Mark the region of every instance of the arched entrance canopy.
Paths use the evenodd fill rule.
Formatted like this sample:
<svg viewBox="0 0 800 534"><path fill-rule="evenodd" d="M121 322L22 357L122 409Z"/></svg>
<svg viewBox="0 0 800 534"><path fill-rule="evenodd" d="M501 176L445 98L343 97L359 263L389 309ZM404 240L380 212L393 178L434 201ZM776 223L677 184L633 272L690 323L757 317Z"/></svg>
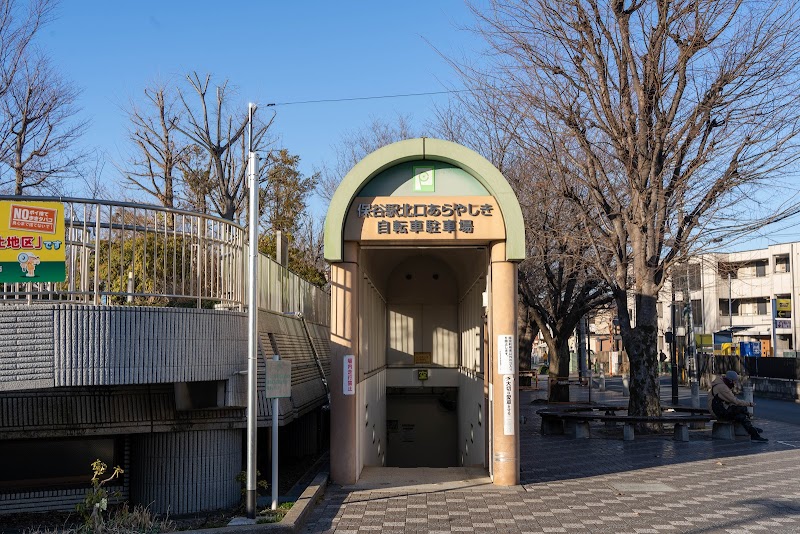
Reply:
<svg viewBox="0 0 800 534"><path fill-rule="evenodd" d="M479 154L459 144L433 138L416 138L391 144L368 155L347 174L333 196L326 216L324 252L326 261L334 263L343 261L343 245L344 229L348 211L353 200L367 183L378 174L392 167L406 162L418 160L439 161L458 167L476 179L495 198L502 213L505 228L507 261L522 261L525 257L525 236L522 212L515 194L501 173L487 160Z"/></svg>

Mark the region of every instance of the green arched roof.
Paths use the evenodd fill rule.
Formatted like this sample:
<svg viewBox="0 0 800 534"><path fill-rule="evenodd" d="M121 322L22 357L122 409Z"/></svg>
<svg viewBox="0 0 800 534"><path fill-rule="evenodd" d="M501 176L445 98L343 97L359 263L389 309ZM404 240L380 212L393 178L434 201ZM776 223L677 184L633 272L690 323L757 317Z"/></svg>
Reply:
<svg viewBox="0 0 800 534"><path fill-rule="evenodd" d="M427 160L444 162L463 169L481 183L497 201L504 219L506 234L506 259L510 261L521 261L525 259L525 241L524 224L521 209L515 194L501 173L486 159L476 152L461 145L447 141L430 138L416 138L393 143L373 152L360 161L344 178L331 200L325 220L324 251L325 259L330 262L342 262L343 234L348 209L360 190L376 175L389 168L408 161Z"/></svg>

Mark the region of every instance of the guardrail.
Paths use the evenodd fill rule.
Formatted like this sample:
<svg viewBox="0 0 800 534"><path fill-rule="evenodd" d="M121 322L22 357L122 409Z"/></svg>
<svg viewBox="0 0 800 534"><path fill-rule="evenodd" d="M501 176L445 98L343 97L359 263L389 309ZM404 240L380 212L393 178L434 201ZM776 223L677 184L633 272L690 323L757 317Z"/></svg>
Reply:
<svg viewBox="0 0 800 534"><path fill-rule="evenodd" d="M126 202L77 198L0 196L0 200L60 202L64 204L65 228L66 282L0 284L0 302L66 301L93 304L213 308L241 311L246 308L246 286L247 230L234 222L214 216L177 209ZM279 313L300 312L319 324L328 324L328 294L269 258L261 254L259 285L259 306Z"/></svg>

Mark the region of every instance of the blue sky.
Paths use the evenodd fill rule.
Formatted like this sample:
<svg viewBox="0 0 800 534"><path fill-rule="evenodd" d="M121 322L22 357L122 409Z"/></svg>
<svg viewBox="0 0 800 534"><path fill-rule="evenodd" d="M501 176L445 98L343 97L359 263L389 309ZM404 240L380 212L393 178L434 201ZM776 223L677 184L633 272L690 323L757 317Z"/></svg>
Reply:
<svg viewBox="0 0 800 534"><path fill-rule="evenodd" d="M477 37L462 28L472 25L472 15L462 0L384 2L246 1L233 2L140 0L123 2L80 0L61 3L55 20L43 29L38 42L52 58L62 73L81 88L82 116L92 122L82 142L105 153L110 162L123 162L127 146L125 108L131 100L140 100L144 88L156 80L182 81L188 72L211 73L218 82L228 78L237 91L235 99L245 109L249 101L261 104L441 91L458 84L457 77L437 50L447 55L472 54L479 45ZM348 131L363 128L373 116L390 120L400 114L409 115L417 127L430 117L433 103L446 101L446 95L347 102L278 106L274 130L282 145L302 158L301 167L307 174L333 158L332 146ZM105 167L105 175L110 181L118 174L113 164Z"/></svg>
<svg viewBox="0 0 800 534"><path fill-rule="evenodd" d="M245 109L250 100L260 104L432 92L459 86L458 77L440 54L450 57L474 57L481 47L481 40L465 28L475 25L473 17L463 0L406 1L402 2L240 1L233 2L142 0L131 1L63 0L55 19L42 30L37 43L52 57L60 72L81 88L82 117L91 121L82 143L106 155L105 178L110 181L119 175L113 163L123 163L128 149L124 109L131 100L140 99L144 88L155 81L182 81L188 72L211 73L216 81L229 80L236 89L235 100ZM432 116L433 104L446 102L447 95L374 100L278 106L273 131L282 146L301 157L301 170L308 174L334 159L333 147L346 132L364 128L374 117L391 121L399 114L410 116L418 129ZM750 239L727 245L724 249L744 250L798 239L795 222L762 230ZM315 210L322 212L321 202L314 202Z"/></svg>

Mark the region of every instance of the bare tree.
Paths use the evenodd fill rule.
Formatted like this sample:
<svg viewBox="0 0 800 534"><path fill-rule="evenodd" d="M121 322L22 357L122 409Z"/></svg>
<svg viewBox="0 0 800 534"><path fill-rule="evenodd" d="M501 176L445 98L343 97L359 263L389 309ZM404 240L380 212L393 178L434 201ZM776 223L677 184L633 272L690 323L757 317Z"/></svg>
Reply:
<svg viewBox="0 0 800 534"><path fill-rule="evenodd" d="M326 164L320 172L319 185L317 191L319 196L325 200L330 201L344 176L362 159L370 153L382 147L401 140L413 138L420 136L412 128L410 116L398 115L394 122L373 117L368 124L361 128L345 133L342 138L334 147L336 161L330 165Z"/></svg>
<svg viewBox="0 0 800 534"><path fill-rule="evenodd" d="M587 313L612 301L612 294L596 268L591 241L585 237L587 233L582 219L571 204L549 187L547 182L552 179L547 169L538 168L521 179L512 180L518 195L524 199L522 203L526 226L527 258L520 264L518 284L522 302L526 305L548 348L549 374L557 379L549 388L549 401L554 402L569 402L569 387L565 380L569 377L570 358L569 341L579 323Z"/></svg>
<svg viewBox="0 0 800 534"><path fill-rule="evenodd" d="M77 196L84 195L88 198L97 199L112 199L112 192L109 188L109 184L103 179L103 173L106 163L105 155L96 150L89 153L84 163L78 170L78 176L80 185L80 193L71 192L67 191L66 194L70 196Z"/></svg>
<svg viewBox="0 0 800 534"><path fill-rule="evenodd" d="M52 14L55 2L51 0L31 0L27 2L21 2L17 0L0 0L0 97L5 94L15 78L19 66L29 49L32 40L43 24L47 22Z"/></svg>
<svg viewBox="0 0 800 534"><path fill-rule="evenodd" d="M79 92L75 87L60 76L51 66L47 58L37 53L27 53L20 59L15 75L0 103L3 115L2 143L0 153L2 162L12 170L13 179L3 183L13 183L13 194L21 195L28 189L58 189L55 181L72 175L83 155L74 150L75 142L84 131L87 123L76 118L79 109L75 105Z"/></svg>
<svg viewBox="0 0 800 534"><path fill-rule="evenodd" d="M209 213L210 209L209 202L214 186L211 178L212 160L203 148L194 144L189 144L182 150L182 157L177 161L183 183L184 202L187 208L203 213Z"/></svg>
<svg viewBox="0 0 800 534"><path fill-rule="evenodd" d="M527 259L520 264L518 283L521 306L518 321L525 327L519 329L519 354L530 354L533 335L540 333L548 347L549 374L560 379L568 378L570 361L569 342L579 322L587 312L611 301L611 295L607 286L595 270L590 241L585 238L581 219L574 209L551 185L557 178L558 169L549 168L546 161L539 160L534 153L527 152L518 145L515 133L521 121L517 108L509 108L497 88L480 78L467 80L471 92L461 93L446 107L437 109L437 123L431 125L432 129L447 139L469 146L489 159L506 177L519 199L526 224L526 241ZM550 401L561 402L569 400L569 386L558 381L549 389Z"/></svg>
<svg viewBox="0 0 800 534"><path fill-rule="evenodd" d="M156 198L164 207L175 208L180 186L179 170L185 149L178 136L177 127L180 117L176 109L176 99L166 85L160 84L144 89L144 107L131 104L128 115L131 125L129 137L135 148L135 153L131 156L125 177L130 184Z"/></svg>
<svg viewBox="0 0 800 534"><path fill-rule="evenodd" d="M212 88L210 74L202 80L196 72L186 76L191 90L195 95L195 100L179 89L178 96L185 113L184 120L175 123L175 128L188 138L189 142L204 150L208 156L209 172L207 178L207 199L215 211L223 218L234 220L240 215L247 200L247 172L246 131L248 127L248 113L230 113L228 109L231 105L227 80L218 86ZM274 118L274 114L267 123L256 116L254 122L252 144L253 151L259 151L267 141L266 134ZM213 89L213 98L208 92Z"/></svg>
<svg viewBox="0 0 800 534"><path fill-rule="evenodd" d="M794 3L725 0L616 0L567 0L555 3L544 0L493 0L483 19L483 33L493 52L488 76L503 86L508 108L518 108L525 118L515 131L518 144L558 170L556 186L573 205L595 252L597 273L611 286L619 316L622 338L631 364L630 414L659 415L656 296L673 264L718 236L753 226L736 223L746 218L743 204L797 159L797 146L800 25ZM611 261L603 261L603 254L611 254Z"/></svg>

